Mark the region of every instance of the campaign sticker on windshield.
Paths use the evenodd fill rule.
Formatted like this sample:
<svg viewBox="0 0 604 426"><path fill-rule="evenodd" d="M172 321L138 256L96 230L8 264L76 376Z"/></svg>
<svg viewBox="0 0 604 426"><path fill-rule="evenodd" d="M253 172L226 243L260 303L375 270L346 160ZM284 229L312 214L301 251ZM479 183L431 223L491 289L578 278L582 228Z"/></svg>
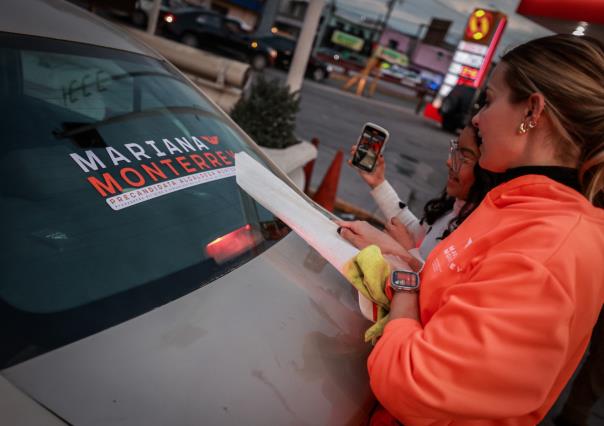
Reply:
<svg viewBox="0 0 604 426"><path fill-rule="evenodd" d="M161 140L148 140L141 143L127 143L118 148L110 147L69 154L73 161L87 174L95 173L86 178L95 191L102 197L113 210L119 210L171 193L194 186L230 177L235 176L234 151L227 149L221 151L219 136L211 136L162 138Z"/></svg>

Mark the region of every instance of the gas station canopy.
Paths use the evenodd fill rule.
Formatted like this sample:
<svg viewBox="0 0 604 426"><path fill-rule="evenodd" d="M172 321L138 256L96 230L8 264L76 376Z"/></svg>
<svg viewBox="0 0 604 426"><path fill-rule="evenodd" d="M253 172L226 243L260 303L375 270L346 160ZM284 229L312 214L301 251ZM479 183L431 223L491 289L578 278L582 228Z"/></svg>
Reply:
<svg viewBox="0 0 604 426"><path fill-rule="evenodd" d="M517 13L550 30L556 33L582 35L588 35L604 42L604 0L521 0L517 9Z"/></svg>

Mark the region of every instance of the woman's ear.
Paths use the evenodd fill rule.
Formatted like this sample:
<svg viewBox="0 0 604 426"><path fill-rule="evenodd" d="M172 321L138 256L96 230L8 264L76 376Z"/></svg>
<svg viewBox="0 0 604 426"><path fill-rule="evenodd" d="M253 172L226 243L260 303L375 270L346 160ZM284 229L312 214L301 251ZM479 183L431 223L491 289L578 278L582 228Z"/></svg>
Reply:
<svg viewBox="0 0 604 426"><path fill-rule="evenodd" d="M544 111L545 107L545 99L542 93L537 92L530 95L527 102L528 111L527 112L527 117L535 123L538 123Z"/></svg>

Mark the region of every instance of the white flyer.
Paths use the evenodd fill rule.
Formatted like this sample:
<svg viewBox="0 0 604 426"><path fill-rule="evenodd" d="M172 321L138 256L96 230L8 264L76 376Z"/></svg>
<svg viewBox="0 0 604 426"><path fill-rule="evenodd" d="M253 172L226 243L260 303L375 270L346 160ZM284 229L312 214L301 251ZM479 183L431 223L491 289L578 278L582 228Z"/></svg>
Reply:
<svg viewBox="0 0 604 426"><path fill-rule="evenodd" d="M346 262L360 251L338 235L337 230L338 226L315 208L280 179L246 153L241 151L235 155L236 177L237 184L259 203L278 217L328 261L331 265L341 272ZM359 294L359 302L362 313L367 318L373 320L373 308L371 302Z"/></svg>

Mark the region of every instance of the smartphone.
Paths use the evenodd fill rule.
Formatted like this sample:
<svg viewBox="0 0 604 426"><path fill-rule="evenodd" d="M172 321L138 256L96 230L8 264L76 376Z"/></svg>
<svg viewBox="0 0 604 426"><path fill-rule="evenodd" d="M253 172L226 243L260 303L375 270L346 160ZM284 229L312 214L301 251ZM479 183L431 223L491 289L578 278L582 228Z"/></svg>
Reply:
<svg viewBox="0 0 604 426"><path fill-rule="evenodd" d="M352 165L364 171L372 173L374 169L380 154L383 152L385 145L389 138L389 132L383 128L375 124L367 122L363 127L358 141L356 147L355 153L352 160Z"/></svg>

